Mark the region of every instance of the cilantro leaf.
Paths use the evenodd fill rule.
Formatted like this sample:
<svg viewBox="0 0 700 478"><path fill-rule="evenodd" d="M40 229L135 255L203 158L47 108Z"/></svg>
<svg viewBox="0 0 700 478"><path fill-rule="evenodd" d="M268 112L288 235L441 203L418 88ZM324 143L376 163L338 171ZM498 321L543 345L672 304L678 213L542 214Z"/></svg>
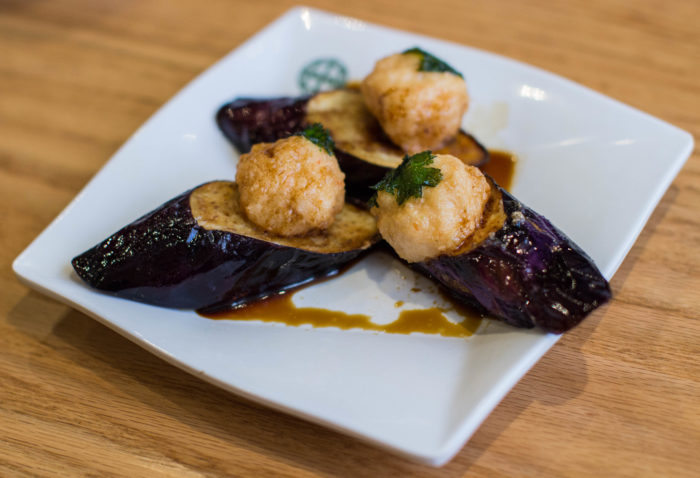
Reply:
<svg viewBox="0 0 700 478"><path fill-rule="evenodd" d="M307 127L302 131L296 134L303 137L304 137L332 156L334 150L335 144L328 130L323 127L320 123L314 123Z"/></svg>
<svg viewBox="0 0 700 478"><path fill-rule="evenodd" d="M421 198L423 186L434 187L441 181L443 177L440 169L427 166L433 163L434 156L431 151L425 151L411 156L406 155L400 165L396 168L388 172L380 182L370 188L377 191L384 191L395 196L397 203L401 205L412 197ZM377 195L376 191L369 202L370 207L377 206L376 199Z"/></svg>
<svg viewBox="0 0 700 478"><path fill-rule="evenodd" d="M420 65L418 71L439 72L449 72L463 78L462 74L443 61L429 53L417 47L414 47L403 52L403 54L415 54L419 56L420 60Z"/></svg>

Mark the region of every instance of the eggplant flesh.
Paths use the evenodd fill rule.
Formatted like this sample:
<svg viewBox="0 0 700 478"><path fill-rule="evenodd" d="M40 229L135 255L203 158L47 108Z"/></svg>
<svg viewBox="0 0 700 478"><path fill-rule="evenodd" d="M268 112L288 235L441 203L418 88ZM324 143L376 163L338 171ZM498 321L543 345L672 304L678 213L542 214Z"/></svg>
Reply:
<svg viewBox="0 0 700 478"><path fill-rule="evenodd" d="M245 218L238 203L237 186L231 181L214 181L190 190L169 201L125 227L92 248L74 258L71 263L79 277L96 289L112 292L116 296L165 307L195 309L210 313L238 307L269 295L273 295L298 285L335 274L341 268L367 250L379 239L374 220L366 211L347 204L328 230L305 236L286 238L267 234Z"/></svg>
<svg viewBox="0 0 700 478"><path fill-rule="evenodd" d="M482 228L470 238L454 253L411 264L412 268L436 281L452 296L475 307L483 313L497 318L511 325L522 328L538 327L548 332L561 333L577 325L591 312L611 298L611 291L608 283L589 256L569 238L542 216L526 206L492 182L492 196L487 205Z"/></svg>
<svg viewBox="0 0 700 478"><path fill-rule="evenodd" d="M241 98L221 107L216 117L220 129L240 153L247 153L257 142L271 142L288 136L303 129L304 125L319 122L330 131L336 145L335 152L340 167L346 175L346 190L348 198L366 201L374 192L368 188L380 181L387 172L400 164L405 152L392 143L365 105L360 91L355 87L319 93L310 97L261 99ZM460 130L455 138L436 153L453 155L472 166L483 166L489 159L488 151L472 135Z"/></svg>

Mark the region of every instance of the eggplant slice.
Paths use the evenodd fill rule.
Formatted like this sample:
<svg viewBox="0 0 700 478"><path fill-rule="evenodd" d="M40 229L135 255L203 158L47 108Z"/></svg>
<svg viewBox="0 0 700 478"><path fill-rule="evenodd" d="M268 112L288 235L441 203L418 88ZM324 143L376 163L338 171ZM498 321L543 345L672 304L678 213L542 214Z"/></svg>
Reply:
<svg viewBox="0 0 700 478"><path fill-rule="evenodd" d="M490 180L492 187L492 194L486 207L481 228L463 243L458 251L422 262L409 264L412 268L436 281L452 296L475 307L484 313L498 318L511 325L522 328L539 327L548 332L561 333L577 325L593 310L611 299L610 287L590 257L569 238L546 219L517 200Z"/></svg>
<svg viewBox="0 0 700 478"><path fill-rule="evenodd" d="M360 91L356 87L319 93L310 97L265 99L238 99L222 107L216 115L218 126L240 153L247 153L257 142L271 142L299 131L306 125L318 122L330 131L335 143L335 153L341 169L346 174L346 190L348 198L366 201L373 192L368 188L380 181L387 172L400 164L405 154L400 148L392 143L365 105ZM461 131L454 140L435 153L452 154L471 166L480 166L489 161L488 151L471 135Z"/></svg>
<svg viewBox="0 0 700 478"><path fill-rule="evenodd" d="M367 250L379 239L374 219L366 211L347 204L328 230L311 235L287 238L267 234L244 217L239 204L236 184L228 181L215 181L195 188L167 202L114 234L99 244L73 259L72 264L78 275L92 287L111 292L120 297L166 307L196 309L210 313L238 307L247 303L338 272L341 267Z"/></svg>

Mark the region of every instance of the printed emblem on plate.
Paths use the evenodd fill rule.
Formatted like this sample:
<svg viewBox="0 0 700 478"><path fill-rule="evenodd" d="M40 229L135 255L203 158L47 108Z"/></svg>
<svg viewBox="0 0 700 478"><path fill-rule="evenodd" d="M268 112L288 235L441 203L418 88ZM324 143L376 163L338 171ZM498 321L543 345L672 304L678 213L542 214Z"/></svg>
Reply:
<svg viewBox="0 0 700 478"><path fill-rule="evenodd" d="M344 86L347 80L347 69L343 63L337 59L331 58L319 58L306 65L299 74L298 81L299 86L304 94L310 94L325 90L337 89Z"/></svg>

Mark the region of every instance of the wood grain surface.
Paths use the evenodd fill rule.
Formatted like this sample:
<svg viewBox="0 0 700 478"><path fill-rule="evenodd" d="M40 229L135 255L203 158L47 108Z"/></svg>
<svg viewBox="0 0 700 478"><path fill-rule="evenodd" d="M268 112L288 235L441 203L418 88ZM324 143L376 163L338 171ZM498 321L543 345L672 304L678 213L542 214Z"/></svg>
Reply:
<svg viewBox="0 0 700 478"><path fill-rule="evenodd" d="M612 282L616 299L562 339L510 393L456 457L443 468L433 469L395 457L358 441L241 399L174 368L84 315L22 286L11 273L11 261L46 227L139 125L200 72L294 5L291 1L0 0L0 209L3 222L0 237L0 476L442 476L700 476L700 158L697 147L656 210ZM690 131L696 138L700 133L700 2L683 0L475 1L442 0L356 1L308 1L307 5L492 51L553 71Z"/></svg>

